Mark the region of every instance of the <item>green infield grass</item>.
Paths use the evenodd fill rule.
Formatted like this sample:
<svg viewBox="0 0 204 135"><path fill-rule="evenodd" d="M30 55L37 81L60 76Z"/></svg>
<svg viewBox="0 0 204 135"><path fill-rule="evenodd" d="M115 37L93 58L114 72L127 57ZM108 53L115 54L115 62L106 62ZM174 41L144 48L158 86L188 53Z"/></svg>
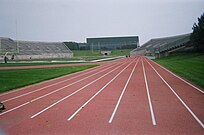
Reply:
<svg viewBox="0 0 204 135"><path fill-rule="evenodd" d="M159 59L155 59L154 61L162 65L168 69L172 71L178 75L183 77L191 81L201 87L204 88L204 54L195 53L190 54L191 53L187 54L176 54L171 56L165 57Z"/></svg>
<svg viewBox="0 0 204 135"><path fill-rule="evenodd" d="M51 63L47 62L37 63L33 62L35 63L0 63L0 67L5 67L20 66L36 66L40 65L38 66L43 65L49 65L64 64L76 64L76 62L72 63L62 62L55 62Z"/></svg>
<svg viewBox="0 0 204 135"><path fill-rule="evenodd" d="M24 69L6 70L0 70L0 91L1 93L6 91L18 88L32 84L37 83L42 81L47 80L61 76L84 70L90 68L96 67L98 65L86 65L84 66L71 66L63 67L49 68L31 69Z"/></svg>
<svg viewBox="0 0 204 135"><path fill-rule="evenodd" d="M88 57L93 56L91 57L96 56L103 56L103 55L99 53L101 52L94 50L95 51L86 50L72 50L73 54L74 52L74 57L79 57L83 56Z"/></svg>
<svg viewBox="0 0 204 135"><path fill-rule="evenodd" d="M97 57L102 56L104 55L100 54L100 51L96 50L93 51L93 52L90 50L73 50L74 56L75 57L84 56L88 57L93 56L91 57L95 56L93 57L99 56ZM123 50L111 50L111 54L108 56L120 56L129 55L129 51L130 53L131 49L125 49Z"/></svg>
<svg viewBox="0 0 204 135"><path fill-rule="evenodd" d="M130 55L130 53L131 49L127 49L123 50L113 50L111 54L113 56L126 56Z"/></svg>

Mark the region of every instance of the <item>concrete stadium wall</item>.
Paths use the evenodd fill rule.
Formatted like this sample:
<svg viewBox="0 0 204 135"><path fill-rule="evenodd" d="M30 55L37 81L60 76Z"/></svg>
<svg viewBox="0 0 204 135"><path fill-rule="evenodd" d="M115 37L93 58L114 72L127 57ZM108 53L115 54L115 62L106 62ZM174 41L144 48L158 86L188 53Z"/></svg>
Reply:
<svg viewBox="0 0 204 135"><path fill-rule="evenodd" d="M73 53L65 53L53 54L47 53L49 54L35 55L15 55L15 56L14 60L18 60L31 59L40 59L55 58L69 58L73 57Z"/></svg>
<svg viewBox="0 0 204 135"><path fill-rule="evenodd" d="M146 51L145 48L144 50L132 51L130 53L131 56L144 56Z"/></svg>
<svg viewBox="0 0 204 135"><path fill-rule="evenodd" d="M110 55L111 53L111 51L101 51L101 54L106 55Z"/></svg>

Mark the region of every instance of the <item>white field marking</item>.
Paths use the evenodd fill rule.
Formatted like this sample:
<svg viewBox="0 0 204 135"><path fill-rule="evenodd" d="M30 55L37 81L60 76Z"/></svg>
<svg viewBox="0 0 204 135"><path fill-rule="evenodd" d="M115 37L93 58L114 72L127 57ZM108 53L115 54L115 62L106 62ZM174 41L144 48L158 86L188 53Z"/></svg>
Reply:
<svg viewBox="0 0 204 135"><path fill-rule="evenodd" d="M54 103L44 109L30 117L32 119L36 117L44 112L57 104L61 102L70 97L79 92L88 86L99 80L104 77L111 73L117 69L125 64L125 63L121 65L107 73L93 81L84 86L72 93L68 95Z"/></svg>
<svg viewBox="0 0 204 135"><path fill-rule="evenodd" d="M82 81L90 77L100 73L112 67L114 66L112 66L110 67L105 69L91 75L80 80L74 82L70 84L55 90L51 92L39 97L27 102L23 103L24 104L28 104L38 100L52 94L61 90L70 86L74 84ZM0 113L0 116L7 113L17 109L23 106L21 105L18 106L13 108L4 112L5 113Z"/></svg>
<svg viewBox="0 0 204 135"><path fill-rule="evenodd" d="M178 76L164 67L153 61L152 62L154 63L168 72L174 76L181 80L195 89L202 93L204 93L204 91L202 90L190 83Z"/></svg>
<svg viewBox="0 0 204 135"><path fill-rule="evenodd" d="M125 85L119 98L117 103L111 116L109 120L109 123L112 123L112 121L118 108L122 98L127 87L127 85L128 85L133 73L134 73L134 72L139 60L135 63L135 64L133 69Z"/></svg>
<svg viewBox="0 0 204 135"><path fill-rule="evenodd" d="M73 119L74 116L82 109L93 99L103 90L113 81L126 69L131 65L134 61L130 63L122 70L113 78L105 85L96 93L87 101L80 107L77 109L78 110L74 112L67 120L67 121L71 121L69 120Z"/></svg>
<svg viewBox="0 0 204 135"><path fill-rule="evenodd" d="M5 114L15 110L28 104L29 104L29 102L25 102L27 103L24 103L18 106L4 112L0 113L0 117L1 116Z"/></svg>
<svg viewBox="0 0 204 135"><path fill-rule="evenodd" d="M201 126L203 129L204 127L204 125L194 113L185 103L174 90L166 81L157 71L150 63L146 60L148 63L160 78L169 88L179 100L185 107L195 119Z"/></svg>
<svg viewBox="0 0 204 135"><path fill-rule="evenodd" d="M59 77L49 80L45 81L35 84L23 87L23 88L18 89L14 90L4 93L0 94L0 97L3 96L16 92L29 88L37 85L41 85L41 84L53 81L59 79L67 77L72 75L79 74L83 72L85 72L96 68L100 68L103 66L99 66L89 69L77 72L63 76Z"/></svg>
<svg viewBox="0 0 204 135"><path fill-rule="evenodd" d="M153 106L152 106L150 94L148 84L146 76L146 72L144 66L143 61L142 59L142 64L144 77L146 89L148 98L149 105L151 114L152 122L153 125L156 126L156 121L153 109Z"/></svg>
<svg viewBox="0 0 204 135"><path fill-rule="evenodd" d="M97 68L99 69L96 69L92 71L86 72L82 74L69 78L62 81L57 82L50 85L45 86L35 90L25 93L15 97L8 99L7 99L1 102L3 102L4 103L18 98L31 94L35 92L37 92L50 87L56 85L60 84L65 82L76 78L90 73L101 69L102 68ZM107 67L106 65L105 67Z"/></svg>

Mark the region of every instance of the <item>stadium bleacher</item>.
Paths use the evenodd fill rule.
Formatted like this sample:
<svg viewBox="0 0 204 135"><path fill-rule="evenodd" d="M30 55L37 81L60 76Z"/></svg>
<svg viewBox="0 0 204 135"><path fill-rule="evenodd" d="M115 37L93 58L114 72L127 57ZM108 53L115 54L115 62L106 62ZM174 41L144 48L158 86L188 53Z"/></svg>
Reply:
<svg viewBox="0 0 204 135"><path fill-rule="evenodd" d="M14 41L12 39L4 37L0 37L0 52L15 52L16 50L16 46L14 45Z"/></svg>
<svg viewBox="0 0 204 135"><path fill-rule="evenodd" d="M34 59L59 58L66 58L73 57L73 52L62 42L45 42L27 41L16 41L9 38L0 38L0 52L3 56L4 55L7 53L9 54L7 55L15 55L15 59Z"/></svg>
<svg viewBox="0 0 204 135"><path fill-rule="evenodd" d="M135 49L130 52L130 54L134 56L135 55L145 55L156 56L156 58L158 54L166 55L167 54L171 51L178 50L180 48L184 47L190 40L190 34L186 34L182 35L174 36L170 37L158 38L152 39L147 42L140 47Z"/></svg>

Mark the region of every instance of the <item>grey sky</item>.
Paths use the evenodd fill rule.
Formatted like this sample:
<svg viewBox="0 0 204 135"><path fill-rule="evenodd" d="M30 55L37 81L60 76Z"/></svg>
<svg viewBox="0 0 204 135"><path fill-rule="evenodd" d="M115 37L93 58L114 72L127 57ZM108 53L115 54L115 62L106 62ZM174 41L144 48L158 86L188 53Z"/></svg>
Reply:
<svg viewBox="0 0 204 135"><path fill-rule="evenodd" d="M137 35L140 37L140 44L142 44L151 38L176 35L179 34L183 34L191 32L193 23L197 21L197 19L204 11L204 0L0 0L0 37L10 37L16 40L16 19L18 26L18 39L25 40L50 41L70 41L85 42L86 37L120 36Z"/></svg>

